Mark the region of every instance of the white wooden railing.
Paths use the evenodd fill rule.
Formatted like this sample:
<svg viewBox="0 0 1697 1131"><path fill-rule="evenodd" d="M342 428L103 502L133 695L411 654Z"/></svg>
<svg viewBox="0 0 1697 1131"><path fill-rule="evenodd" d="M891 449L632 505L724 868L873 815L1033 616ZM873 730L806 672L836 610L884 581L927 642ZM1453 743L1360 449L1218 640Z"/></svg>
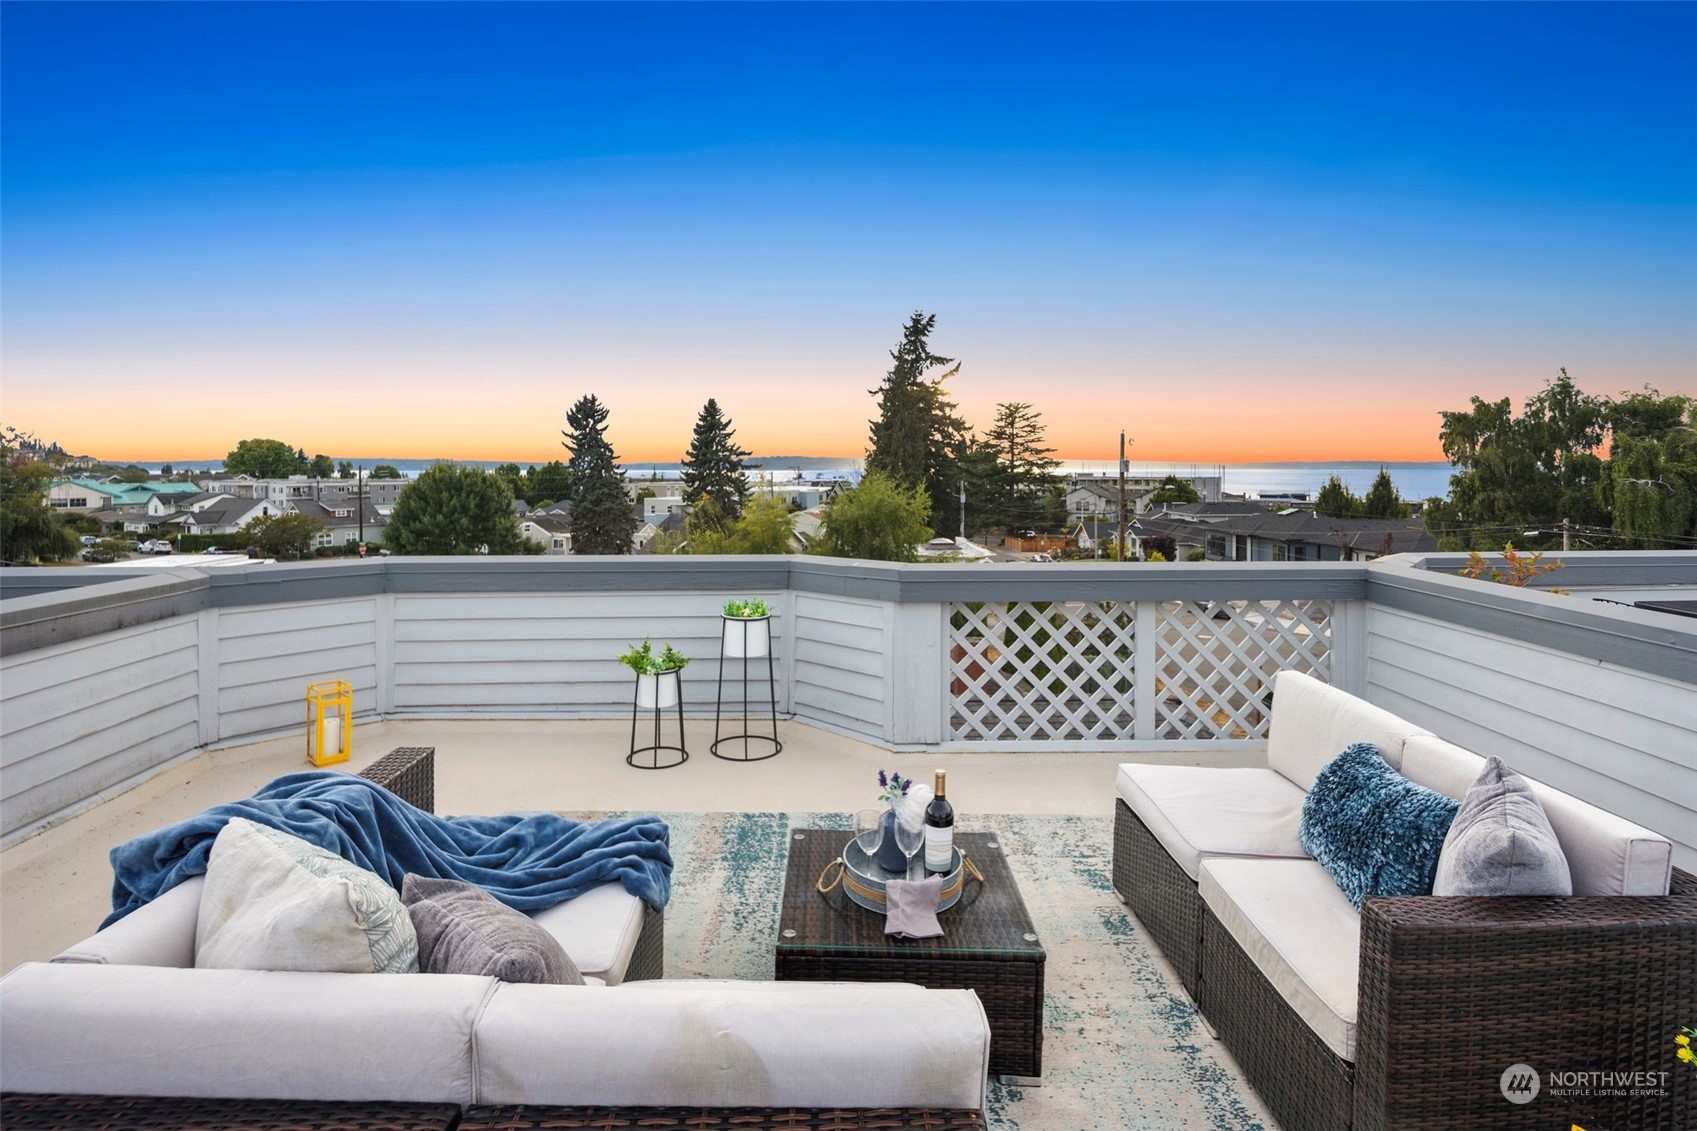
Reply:
<svg viewBox="0 0 1697 1131"><path fill-rule="evenodd" d="M613 658L635 639L670 640L697 658L684 679L685 711L711 715L718 672L719 607L728 596L764 596L773 607L778 710L791 717L900 749L1181 751L1195 759L1251 752L1267 739L1272 674L1288 667L1310 672L1481 753L1498 753L1529 773L1673 836L1697 862L1697 621L1457 579L1450 562L1126 565L910 566L811 559L459 559L241 566L213 571L6 570L0 604L0 833L8 838L193 751L301 731L306 682L345 677L356 687L356 718L559 718L620 716L629 710L630 678ZM1697 555L1571 555L1564 586L1622 579L1634 584L1697 582Z"/></svg>

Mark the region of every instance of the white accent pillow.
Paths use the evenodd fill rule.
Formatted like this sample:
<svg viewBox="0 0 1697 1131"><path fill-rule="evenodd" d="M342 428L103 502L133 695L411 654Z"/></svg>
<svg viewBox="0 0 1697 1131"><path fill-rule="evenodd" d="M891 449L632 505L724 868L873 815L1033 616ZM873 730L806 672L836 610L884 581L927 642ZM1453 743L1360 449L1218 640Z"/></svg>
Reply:
<svg viewBox="0 0 1697 1131"><path fill-rule="evenodd" d="M195 954L196 967L257 970L369 973L415 973L419 971L417 935L399 895L379 876L292 835L242 818L231 818L214 841L198 913Z"/></svg>

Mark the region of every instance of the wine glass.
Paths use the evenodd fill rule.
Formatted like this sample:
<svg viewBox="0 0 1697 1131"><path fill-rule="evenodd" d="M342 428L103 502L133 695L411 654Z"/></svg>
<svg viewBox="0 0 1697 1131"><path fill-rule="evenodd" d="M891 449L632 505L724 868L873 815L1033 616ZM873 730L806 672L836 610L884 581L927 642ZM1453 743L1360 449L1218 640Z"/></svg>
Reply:
<svg viewBox="0 0 1697 1131"><path fill-rule="evenodd" d="M912 870L912 860L924 841L924 830L922 825L910 827L899 815L893 823L897 846L907 859L907 864L903 879L910 878Z"/></svg>
<svg viewBox="0 0 1697 1131"><path fill-rule="evenodd" d="M883 810L875 809L861 809L854 814L854 839L856 843L869 860L874 858L882 844L883 838Z"/></svg>

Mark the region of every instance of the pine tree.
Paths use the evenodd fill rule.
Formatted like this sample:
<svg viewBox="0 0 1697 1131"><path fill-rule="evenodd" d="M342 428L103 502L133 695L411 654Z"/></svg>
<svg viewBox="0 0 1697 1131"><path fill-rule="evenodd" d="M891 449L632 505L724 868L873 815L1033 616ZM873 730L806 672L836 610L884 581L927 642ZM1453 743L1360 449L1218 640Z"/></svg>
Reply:
<svg viewBox="0 0 1697 1131"><path fill-rule="evenodd" d="M996 451L1002 474L1004 522L1008 529L1025 529L1047 524L1044 512L1054 483L1051 471L1060 462L1053 457L1053 449L1043 446L1046 428L1039 414L1026 402L998 403L996 421L987 434L988 444Z"/></svg>
<svg viewBox="0 0 1697 1131"><path fill-rule="evenodd" d="M586 395L568 411L564 445L571 454L567 464L570 477L569 501L574 554L628 554L638 524L614 450L604 435L609 412L593 395Z"/></svg>
<svg viewBox="0 0 1697 1131"><path fill-rule="evenodd" d="M1405 518L1406 512L1399 494L1390 477L1387 469L1382 466L1379 472L1362 502L1361 514L1370 518Z"/></svg>
<svg viewBox="0 0 1697 1131"><path fill-rule="evenodd" d="M871 446L865 467L869 473L876 472L905 487L923 487L934 514L948 514L959 486L956 464L966 442L966 430L943 386L946 380L960 371L958 362L929 351L928 336L936 324L936 316L915 311L904 329L902 342L890 353L894 363L880 387L871 391L878 399L879 416L870 427ZM951 367L936 377L926 377L929 370Z"/></svg>
<svg viewBox="0 0 1697 1131"><path fill-rule="evenodd" d="M1315 500L1314 513L1318 516L1341 518L1359 517L1362 512L1362 501L1354 495L1335 473L1322 488Z"/></svg>
<svg viewBox="0 0 1697 1131"><path fill-rule="evenodd" d="M693 506L710 497L727 520L735 520L741 516L749 488L742 461L751 454L734 443L735 432L729 419L724 417L715 399L710 398L699 414L689 449L682 462L683 501Z"/></svg>

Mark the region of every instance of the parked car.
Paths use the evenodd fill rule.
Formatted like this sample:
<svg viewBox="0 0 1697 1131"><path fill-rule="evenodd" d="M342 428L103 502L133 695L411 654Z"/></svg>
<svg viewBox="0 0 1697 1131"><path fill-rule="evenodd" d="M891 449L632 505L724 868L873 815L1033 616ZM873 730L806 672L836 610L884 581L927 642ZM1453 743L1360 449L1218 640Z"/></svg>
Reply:
<svg viewBox="0 0 1697 1131"><path fill-rule="evenodd" d="M85 547L90 547L100 540L100 537L96 535L84 535L80 537L80 543Z"/></svg>

